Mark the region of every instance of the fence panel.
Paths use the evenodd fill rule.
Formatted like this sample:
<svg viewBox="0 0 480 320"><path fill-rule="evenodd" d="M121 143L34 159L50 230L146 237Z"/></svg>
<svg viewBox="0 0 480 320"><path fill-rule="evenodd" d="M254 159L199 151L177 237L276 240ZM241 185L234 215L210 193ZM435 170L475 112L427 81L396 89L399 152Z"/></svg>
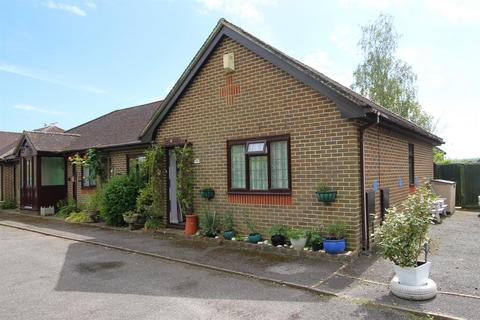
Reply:
<svg viewBox="0 0 480 320"><path fill-rule="evenodd" d="M478 207L478 196L480 196L480 164L465 164L464 169L464 190L465 188L464 196L464 200L463 207Z"/></svg>
<svg viewBox="0 0 480 320"><path fill-rule="evenodd" d="M435 164L434 169L434 175L435 179L440 179L452 181L456 181L456 200L455 206L463 206L463 180L462 178L464 170L463 167L465 166L462 164Z"/></svg>

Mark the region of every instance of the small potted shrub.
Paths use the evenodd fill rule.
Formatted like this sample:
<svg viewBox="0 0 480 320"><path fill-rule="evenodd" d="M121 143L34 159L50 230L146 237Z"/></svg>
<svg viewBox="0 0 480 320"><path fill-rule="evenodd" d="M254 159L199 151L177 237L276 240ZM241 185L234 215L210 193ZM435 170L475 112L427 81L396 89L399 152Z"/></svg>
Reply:
<svg viewBox="0 0 480 320"><path fill-rule="evenodd" d="M130 230L133 230L144 225L145 222L142 215L141 214L134 211L128 211L122 214L124 220L128 225Z"/></svg>
<svg viewBox="0 0 480 320"><path fill-rule="evenodd" d="M213 188L208 186L204 187L200 190L201 197L207 200L210 200L214 198L215 194L215 192Z"/></svg>
<svg viewBox="0 0 480 320"><path fill-rule="evenodd" d="M249 232L248 236L247 241L251 243L257 243L261 241L262 241L262 237L260 233L256 230L256 226L253 221L249 218L248 214L244 213L244 218L247 229Z"/></svg>
<svg viewBox="0 0 480 320"><path fill-rule="evenodd" d="M348 227L346 223L342 221L335 221L328 225L325 230L327 237L323 241L324 250L328 253L332 254L336 254L344 252L346 247L346 242L345 238L347 234Z"/></svg>
<svg viewBox="0 0 480 320"><path fill-rule="evenodd" d="M286 230L285 226L281 225L274 225L270 228L269 233L270 237L271 235L271 242L273 246L281 246L285 245L286 239Z"/></svg>
<svg viewBox="0 0 480 320"><path fill-rule="evenodd" d="M431 214L431 209L433 205L434 195L428 187L421 187L414 193L410 195L402 204L402 211L395 207L388 209L383 224L375 231L375 241L378 247L378 253L383 257L393 262L396 275L400 284L410 286L420 286L425 285L428 281L431 262L419 261L419 256L425 248L429 226L433 218Z"/></svg>
<svg viewBox="0 0 480 320"><path fill-rule="evenodd" d="M305 247L307 239L307 232L304 230L291 228L293 229L288 230L287 234L290 241L294 249L301 250Z"/></svg>
<svg viewBox="0 0 480 320"><path fill-rule="evenodd" d="M318 251L322 249L323 249L323 238L320 232L316 231L312 231L310 234L309 240L311 247L313 251Z"/></svg>
<svg viewBox="0 0 480 320"><path fill-rule="evenodd" d="M207 237L213 238L216 237L219 231L220 227L220 220L217 216L216 212L211 212L207 210L206 210L200 215L199 224L201 234Z"/></svg>
<svg viewBox="0 0 480 320"><path fill-rule="evenodd" d="M233 240L231 239L235 236L234 225L233 215L230 213L226 213L223 218L222 220L223 234L224 239L229 240Z"/></svg>
<svg viewBox="0 0 480 320"><path fill-rule="evenodd" d="M320 182L317 186L317 190L316 193L318 201L322 202L327 203L335 201L337 195L337 191L333 190L324 182Z"/></svg>

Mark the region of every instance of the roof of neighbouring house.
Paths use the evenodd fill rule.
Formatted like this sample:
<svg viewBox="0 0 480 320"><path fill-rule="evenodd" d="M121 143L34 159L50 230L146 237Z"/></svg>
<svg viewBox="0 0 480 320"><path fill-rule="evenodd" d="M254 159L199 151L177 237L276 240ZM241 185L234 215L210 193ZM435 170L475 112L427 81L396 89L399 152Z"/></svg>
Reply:
<svg viewBox="0 0 480 320"><path fill-rule="evenodd" d="M16 145L22 136L22 133L10 132L0 131L0 159L5 159L8 157L12 155Z"/></svg>
<svg viewBox="0 0 480 320"><path fill-rule="evenodd" d="M239 43L307 85L333 100L344 117L349 118L365 118L369 115L377 116L384 120L387 124L404 130L420 136L434 144L443 144L443 139L431 133L410 121L392 112L321 73L264 42L240 28L224 19L220 19L217 25L167 96L162 105L152 118L142 133L142 139L146 141L153 140L155 132L176 101L187 87L208 57L222 39L226 36Z"/></svg>
<svg viewBox="0 0 480 320"><path fill-rule="evenodd" d="M152 103L116 110L66 131L54 125L49 125L42 128L15 134L17 138L11 143L8 155L13 156L17 155L25 139L36 152L48 152L57 153L81 151L91 148L120 147L134 145L142 143L139 139L140 134L157 108L161 105L162 101L157 101ZM9 137L14 133L6 133L0 132L0 140L4 141L2 133ZM0 143L0 158L4 149Z"/></svg>
<svg viewBox="0 0 480 320"><path fill-rule="evenodd" d="M44 127L32 130L32 131L36 132L53 133L63 133L65 130L59 127L54 124L48 124L50 125L45 125Z"/></svg>
<svg viewBox="0 0 480 320"><path fill-rule="evenodd" d="M68 146L68 150L76 151L95 147L99 148L104 147L110 147L135 144L140 143L139 136L155 112L160 106L163 101L156 101L150 103L113 111L107 114L73 128L64 132L67 134L77 134L82 137L74 141Z"/></svg>

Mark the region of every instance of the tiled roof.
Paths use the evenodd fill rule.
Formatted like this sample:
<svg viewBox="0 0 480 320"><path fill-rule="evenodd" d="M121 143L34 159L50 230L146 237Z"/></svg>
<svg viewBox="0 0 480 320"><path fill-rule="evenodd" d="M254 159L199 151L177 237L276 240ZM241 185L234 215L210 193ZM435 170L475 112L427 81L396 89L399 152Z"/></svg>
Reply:
<svg viewBox="0 0 480 320"><path fill-rule="evenodd" d="M22 135L21 133L0 131L0 159L4 159L12 154L15 147Z"/></svg>
<svg viewBox="0 0 480 320"><path fill-rule="evenodd" d="M80 135L76 134L59 133L53 132L29 131L25 131L24 134L28 141L29 141L36 151L55 152L62 152L69 149L70 146L76 141L80 139Z"/></svg>
<svg viewBox="0 0 480 320"><path fill-rule="evenodd" d="M104 147L140 143L139 137L153 114L160 106L163 101L157 101L151 103L114 111L69 130L64 133L77 134L82 138L74 140L67 150L82 150L94 147Z"/></svg>
<svg viewBox="0 0 480 320"><path fill-rule="evenodd" d="M35 129L32 131L39 132L44 132L49 133L47 132L54 133L63 133L65 130L53 124L49 124L51 125L46 125L46 126L42 128Z"/></svg>

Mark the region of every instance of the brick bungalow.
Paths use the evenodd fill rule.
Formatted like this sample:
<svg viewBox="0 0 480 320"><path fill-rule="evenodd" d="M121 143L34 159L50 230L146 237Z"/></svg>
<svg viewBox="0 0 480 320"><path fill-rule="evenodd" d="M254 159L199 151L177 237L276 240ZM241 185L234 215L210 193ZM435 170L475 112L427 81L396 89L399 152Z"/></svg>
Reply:
<svg viewBox="0 0 480 320"><path fill-rule="evenodd" d="M88 149L95 148L101 155L106 168L107 178L114 174L121 174L138 169L138 162L142 160L144 150L149 144L139 140L139 136L156 109L160 107L161 101L114 111L98 118L66 131L55 126L51 126L21 133L0 133L1 142L0 149L0 172L2 180L1 187L2 200L16 200L22 209L38 210L42 207L54 205L60 200L71 198L76 200L80 204L84 204L88 196L95 193L97 180L84 169L70 164L67 159L75 154L84 155Z"/></svg>
<svg viewBox="0 0 480 320"><path fill-rule="evenodd" d="M140 137L144 143L155 142L168 148L167 184L171 189L176 174L175 157L171 150L175 143L191 143L195 156L196 187L194 205L198 212L207 204L198 194L202 186L211 186L217 194L207 205L221 212L230 211L234 213L238 229L245 231L241 212L248 212L261 231L265 232L272 224L283 224L295 227L316 228L338 219L349 222L348 248L352 249L369 248L369 236L381 220L384 211L382 207L398 203L405 198L414 186L433 177L432 147L444 143L441 139L300 62L288 56L222 18L152 118ZM315 193L317 185L322 180L339 192L337 200L329 205L317 201ZM165 210L166 220L170 225L182 222L174 211L176 199L174 190L167 191L167 186L163 186L170 203Z"/></svg>
<svg viewBox="0 0 480 320"><path fill-rule="evenodd" d="M444 143L441 139L272 47L222 18L164 101L116 111L67 131L43 132L27 132L9 139L20 141L8 158L1 159L4 181L14 181L20 171L19 194L22 207L36 209L68 195L82 203L95 189L95 181L79 169L67 165L67 157L94 147L101 151L111 174L125 173L139 160L144 148L155 142L167 148L166 184L161 186L168 201L162 214L168 226L183 227L183 218L178 209L175 190L176 162L173 147L189 142L193 148L196 180L194 206L198 214L205 205L220 212L234 212L237 231L246 232L241 212L248 212L262 233L275 223L294 227L317 228L339 219L349 224L348 249L368 249L371 241L369 236L381 221L385 207L399 203L420 183L433 177L432 147ZM324 182L337 191L337 200L329 205L316 200L315 192L318 182ZM204 186L211 186L217 194L210 202L201 199L199 191ZM44 184L42 178L46 176L58 185ZM2 193L10 197L14 192L2 187ZM41 174L47 169L56 173L48 175ZM0 150L10 149L2 141ZM15 161L20 164L12 176Z"/></svg>

